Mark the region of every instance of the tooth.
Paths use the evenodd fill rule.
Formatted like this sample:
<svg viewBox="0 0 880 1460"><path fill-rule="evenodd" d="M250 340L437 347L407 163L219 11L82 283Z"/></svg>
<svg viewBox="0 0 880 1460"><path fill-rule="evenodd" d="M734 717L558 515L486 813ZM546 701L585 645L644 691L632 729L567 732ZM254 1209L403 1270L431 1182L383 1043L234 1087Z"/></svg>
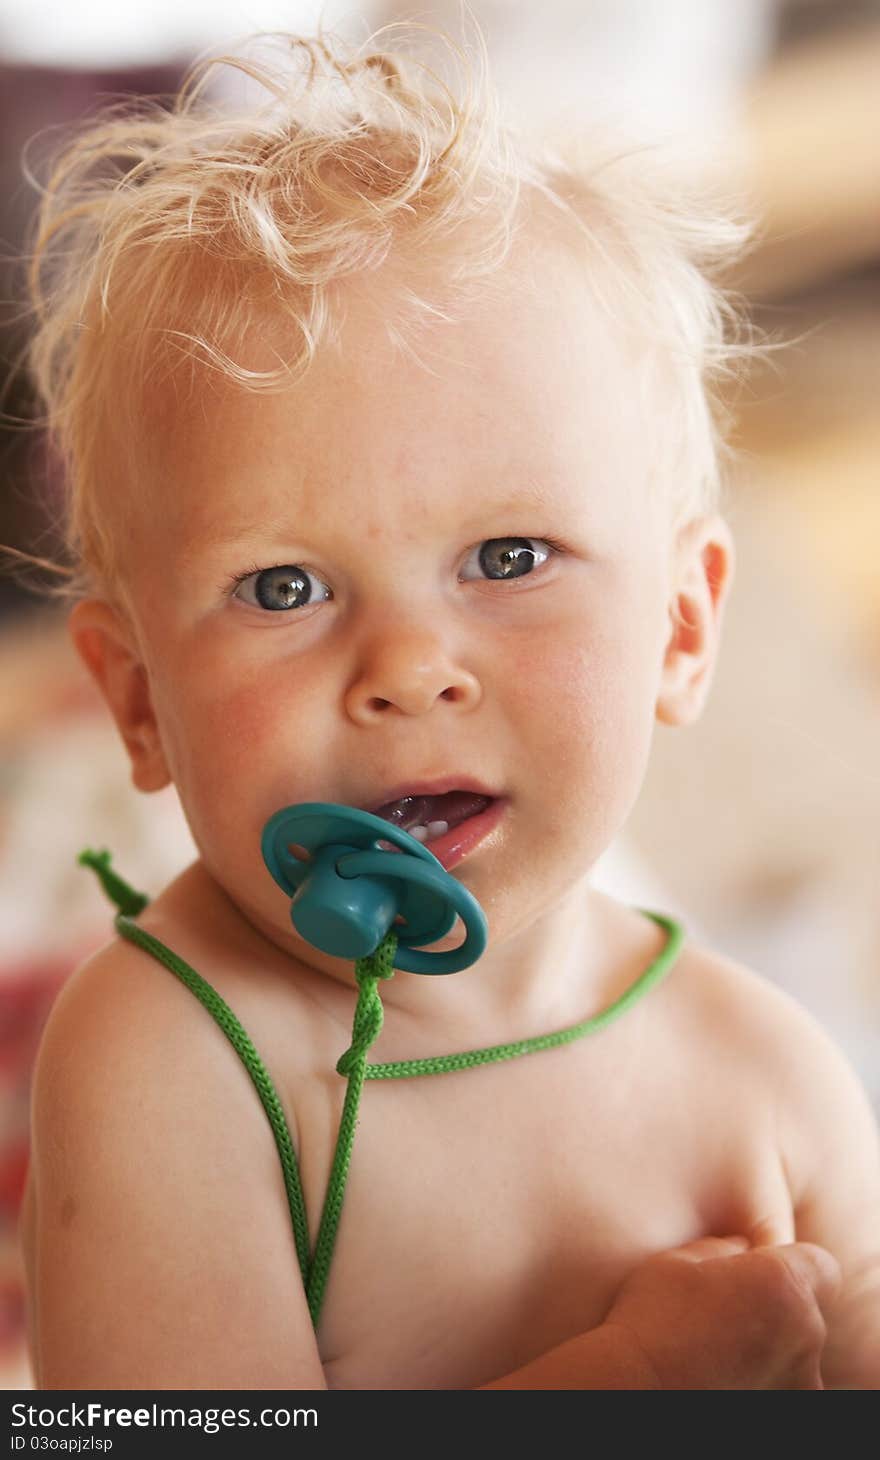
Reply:
<svg viewBox="0 0 880 1460"><path fill-rule="evenodd" d="M434 839L445 834L450 829L447 821L438 820L424 825L417 825L409 828L409 834L421 843Z"/></svg>
<svg viewBox="0 0 880 1460"><path fill-rule="evenodd" d="M427 841L443 835L449 830L449 823L443 820L439 820L423 825L415 825L408 829L408 834L412 836L418 841L423 844ZM396 851L401 849L386 840L381 840L376 844L381 850Z"/></svg>

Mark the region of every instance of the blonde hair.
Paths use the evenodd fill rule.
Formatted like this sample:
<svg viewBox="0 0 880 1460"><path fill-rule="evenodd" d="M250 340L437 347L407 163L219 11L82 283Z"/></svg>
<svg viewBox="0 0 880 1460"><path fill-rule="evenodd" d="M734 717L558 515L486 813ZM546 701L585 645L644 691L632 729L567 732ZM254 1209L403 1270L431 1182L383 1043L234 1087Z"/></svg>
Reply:
<svg viewBox="0 0 880 1460"><path fill-rule="evenodd" d="M64 466L67 484L65 535L73 564L62 592L111 591L119 570L105 482L102 488L102 446L108 432L130 432L142 391L188 364L219 371L248 391L276 390L303 374L321 344L338 336L346 281L364 280L391 258L405 263L385 327L403 345L409 323L447 318L450 302L491 285L533 200L552 206L568 239L577 239L591 286L605 305L656 346L639 382L647 408L659 413L654 390L674 391L660 413L670 425L662 469L678 495L676 511L681 516L719 503L719 417L710 390L749 350L736 336L736 310L711 278L741 249L746 229L731 213L683 202L639 151L616 155L584 138L569 155L527 149L501 122L499 104L489 84L485 46L478 32L475 66L453 42L441 36L462 85L450 85L423 63L375 45L381 31L357 49L337 38L260 34L233 54L207 54L190 71L177 98L118 102L81 126L54 162L36 219L28 276L36 324L28 356L52 444ZM252 325L266 320L268 310L298 343L273 369L259 371L235 356ZM263 102L234 105L209 94L223 67L263 89ZM413 286L426 272L443 286L434 296Z"/></svg>

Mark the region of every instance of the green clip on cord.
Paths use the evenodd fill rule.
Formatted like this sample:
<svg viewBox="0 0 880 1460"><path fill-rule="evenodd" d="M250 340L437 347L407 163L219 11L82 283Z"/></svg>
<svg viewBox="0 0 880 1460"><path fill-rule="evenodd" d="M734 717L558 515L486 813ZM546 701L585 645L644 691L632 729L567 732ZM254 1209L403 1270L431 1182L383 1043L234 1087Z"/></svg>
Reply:
<svg viewBox="0 0 880 1460"><path fill-rule="evenodd" d="M354 959L358 991L350 1046L335 1065L348 1082L332 1168L313 1255L298 1166L282 1104L252 1042L225 1001L192 967L134 921L150 900L112 872L109 852L83 851L78 861L94 870L117 909L116 932L156 958L190 988L226 1034L249 1073L271 1125L282 1165L297 1254L313 1324L317 1330L341 1213L364 1079L387 1079L446 1073L557 1047L599 1030L624 1013L671 969L684 942L684 930L673 920L649 911L645 914L669 934L663 950L636 983L608 1008L568 1029L511 1043L444 1056L369 1065L366 1054L383 1027L383 1009L377 986L398 968L425 974L450 973L475 963L486 947L488 925L477 901L416 838L370 813L330 803L306 803L282 809L266 823L262 840L264 860L274 879L291 898L291 920L300 935L331 955ZM431 954L414 950L411 945L437 942L453 925L458 914L466 926L466 941L453 952ZM379 849L379 840L391 842L404 856Z"/></svg>

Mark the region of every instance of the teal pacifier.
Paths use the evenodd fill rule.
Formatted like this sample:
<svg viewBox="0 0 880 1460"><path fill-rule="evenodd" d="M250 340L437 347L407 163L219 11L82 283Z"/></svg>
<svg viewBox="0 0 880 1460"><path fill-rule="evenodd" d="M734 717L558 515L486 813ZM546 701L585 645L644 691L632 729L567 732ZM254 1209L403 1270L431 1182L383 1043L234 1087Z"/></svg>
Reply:
<svg viewBox="0 0 880 1460"><path fill-rule="evenodd" d="M374 814L342 805L318 802L293 805L280 810L268 820L262 834L262 857L275 881L291 899L291 922L307 942L330 955L355 960L372 955L393 928L397 941L393 967L422 974L447 974L470 966L482 955L487 943L487 921L478 901L418 839ZM466 926L466 940L457 950L435 953L416 950L437 941L452 929L457 914ZM391 843L398 851L383 850L378 843Z"/></svg>

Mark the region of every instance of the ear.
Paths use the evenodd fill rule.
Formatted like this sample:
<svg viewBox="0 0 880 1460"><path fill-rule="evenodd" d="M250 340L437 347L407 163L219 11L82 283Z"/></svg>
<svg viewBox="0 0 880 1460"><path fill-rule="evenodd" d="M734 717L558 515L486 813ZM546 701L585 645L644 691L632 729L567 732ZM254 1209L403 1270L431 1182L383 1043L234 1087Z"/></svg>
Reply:
<svg viewBox="0 0 880 1460"><path fill-rule="evenodd" d="M702 713L715 667L723 612L734 571L734 547L731 532L724 520L716 515L692 520L680 532L674 552L673 595L669 608L672 632L665 650L656 711L657 720L669 725L682 726L695 722Z"/></svg>
<svg viewBox="0 0 880 1460"><path fill-rule="evenodd" d="M112 713L130 758L133 784L143 792L157 791L170 783L171 777L166 763L153 708L147 671L140 657L132 630L122 613L106 601L86 598L76 604L69 615L68 627L76 649L97 683Z"/></svg>

